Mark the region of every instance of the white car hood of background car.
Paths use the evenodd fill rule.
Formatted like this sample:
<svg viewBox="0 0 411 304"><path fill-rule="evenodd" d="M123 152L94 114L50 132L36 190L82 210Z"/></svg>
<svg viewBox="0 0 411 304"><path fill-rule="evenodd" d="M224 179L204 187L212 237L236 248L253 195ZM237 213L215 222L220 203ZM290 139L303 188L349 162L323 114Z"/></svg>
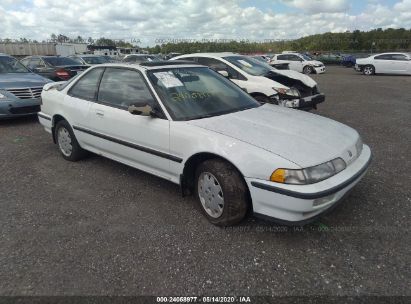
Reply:
<svg viewBox="0 0 411 304"><path fill-rule="evenodd" d="M322 65L324 64L320 61L315 60L306 61L310 64L315 65Z"/></svg>
<svg viewBox="0 0 411 304"><path fill-rule="evenodd" d="M304 168L320 164L340 156L350 148L354 146L359 137L357 131L336 121L317 115L274 105L266 104L260 107L219 116L189 121L187 123L201 128L234 138L278 155Z"/></svg>
<svg viewBox="0 0 411 304"><path fill-rule="evenodd" d="M306 75L296 71L290 70L282 70L274 69L273 71L278 74L280 74L293 79L301 81L304 84L312 88L318 84L310 77Z"/></svg>

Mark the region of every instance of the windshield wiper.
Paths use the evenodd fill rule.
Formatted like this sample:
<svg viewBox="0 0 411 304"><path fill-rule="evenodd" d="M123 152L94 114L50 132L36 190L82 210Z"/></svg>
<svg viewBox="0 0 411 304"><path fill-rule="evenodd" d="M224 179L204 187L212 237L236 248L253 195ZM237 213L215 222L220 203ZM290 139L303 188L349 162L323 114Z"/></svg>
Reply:
<svg viewBox="0 0 411 304"><path fill-rule="evenodd" d="M191 119L195 120L200 119L207 118L215 116L219 116L215 114L203 114L205 115L198 116L194 118Z"/></svg>

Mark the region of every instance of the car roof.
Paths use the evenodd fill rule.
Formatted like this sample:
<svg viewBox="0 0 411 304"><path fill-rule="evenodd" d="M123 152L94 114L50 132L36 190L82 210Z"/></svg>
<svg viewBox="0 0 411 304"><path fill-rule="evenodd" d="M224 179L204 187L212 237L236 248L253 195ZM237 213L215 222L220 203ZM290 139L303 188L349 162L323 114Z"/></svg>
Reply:
<svg viewBox="0 0 411 304"><path fill-rule="evenodd" d="M384 52L386 53L381 53L370 55L373 56L385 55L392 54L399 54L406 55L410 55L410 53L404 52Z"/></svg>
<svg viewBox="0 0 411 304"><path fill-rule="evenodd" d="M178 56L172 59L178 58L191 57L213 57L220 58L228 56L237 55L237 56L241 54L230 52L221 52L219 53L198 53L186 54Z"/></svg>
<svg viewBox="0 0 411 304"><path fill-rule="evenodd" d="M72 56L87 57L103 57L103 55L89 54L78 54L76 55L72 55Z"/></svg>
<svg viewBox="0 0 411 304"><path fill-rule="evenodd" d="M133 57L131 56L139 57L150 56L154 56L156 55L148 54L129 54L125 56L125 58L128 57Z"/></svg>
<svg viewBox="0 0 411 304"><path fill-rule="evenodd" d="M190 61L153 61L151 62L146 62L138 64L134 63L121 63L123 62L115 63L107 63L98 65L90 68L90 69L94 68L111 67L118 67L129 68L131 67L141 71L161 69L167 67L167 68L180 67L206 67Z"/></svg>

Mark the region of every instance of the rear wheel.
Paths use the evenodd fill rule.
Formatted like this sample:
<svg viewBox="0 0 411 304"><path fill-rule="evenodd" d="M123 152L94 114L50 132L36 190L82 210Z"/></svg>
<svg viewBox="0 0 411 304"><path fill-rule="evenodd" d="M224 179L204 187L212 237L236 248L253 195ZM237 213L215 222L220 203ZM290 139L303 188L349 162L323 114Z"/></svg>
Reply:
<svg viewBox="0 0 411 304"><path fill-rule="evenodd" d="M366 65L363 69L363 74L369 76L373 75L375 73L375 69L374 66L370 65Z"/></svg>
<svg viewBox="0 0 411 304"><path fill-rule="evenodd" d="M68 122L64 120L57 122L55 130L55 137L60 151L63 157L67 160L71 161L75 161L79 160L87 155L86 151L80 147L70 126Z"/></svg>
<svg viewBox="0 0 411 304"><path fill-rule="evenodd" d="M199 200L201 209L203 213L211 223L220 226L228 226L233 225L243 220L246 215L248 208L248 194L247 187L243 178L237 170L231 164L219 159L212 159L204 162L199 165L196 171L196 193Z"/></svg>

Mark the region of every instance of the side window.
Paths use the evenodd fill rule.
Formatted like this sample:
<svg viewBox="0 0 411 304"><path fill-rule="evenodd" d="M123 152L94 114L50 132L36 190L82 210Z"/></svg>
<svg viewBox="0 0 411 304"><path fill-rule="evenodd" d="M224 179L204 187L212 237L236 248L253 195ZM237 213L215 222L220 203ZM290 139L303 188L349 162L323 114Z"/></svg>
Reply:
<svg viewBox="0 0 411 304"><path fill-rule="evenodd" d="M141 74L135 71L129 69L115 68L106 68L100 84L98 95L98 101L102 103L122 108L127 108L131 105L143 106L147 104L154 106L155 102Z"/></svg>
<svg viewBox="0 0 411 304"><path fill-rule="evenodd" d="M85 75L80 78L69 91L69 95L78 98L92 101L96 99L97 91L99 82L102 74L104 70L103 68L95 68L85 73Z"/></svg>
<svg viewBox="0 0 411 304"><path fill-rule="evenodd" d="M301 58L299 56L293 55L288 55L289 59L289 60L294 61L301 61Z"/></svg>
<svg viewBox="0 0 411 304"><path fill-rule="evenodd" d="M32 69L35 68L36 68L40 65L40 61L41 62L39 58L33 58L29 61L29 65L28 67Z"/></svg>
<svg viewBox="0 0 411 304"><path fill-rule="evenodd" d="M408 59L405 55L399 54L393 54L392 56L392 60L403 61L408 61Z"/></svg>
<svg viewBox="0 0 411 304"><path fill-rule="evenodd" d="M286 55L278 55L277 58L277 60L288 60L288 56Z"/></svg>
<svg viewBox="0 0 411 304"><path fill-rule="evenodd" d="M30 59L31 58L26 58L20 61L24 66L28 67Z"/></svg>
<svg viewBox="0 0 411 304"><path fill-rule="evenodd" d="M198 58L198 63L209 67L215 71L227 71L228 74L230 79L247 80L239 73L237 71L226 64L218 60L213 58L199 57Z"/></svg>
<svg viewBox="0 0 411 304"><path fill-rule="evenodd" d="M379 60L392 60L391 54L384 54L386 55L381 55L374 57L374 59Z"/></svg>
<svg viewBox="0 0 411 304"><path fill-rule="evenodd" d="M71 59L77 62L77 63L82 65L83 63L81 59L77 57L68 57Z"/></svg>

